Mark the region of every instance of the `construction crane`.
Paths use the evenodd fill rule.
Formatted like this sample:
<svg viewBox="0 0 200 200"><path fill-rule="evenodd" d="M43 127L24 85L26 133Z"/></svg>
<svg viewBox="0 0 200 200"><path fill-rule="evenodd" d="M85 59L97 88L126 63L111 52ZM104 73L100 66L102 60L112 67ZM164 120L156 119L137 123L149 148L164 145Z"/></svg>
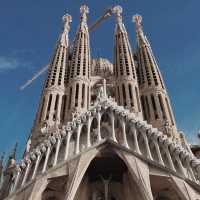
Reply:
<svg viewBox="0 0 200 200"><path fill-rule="evenodd" d="M101 22L105 20L109 17L114 13L113 10L113 8L110 8L106 10L104 14L95 21L89 28L89 32L93 31L94 30L99 26ZM42 74L49 68L50 64L48 64L43 67L43 68L33 75L33 76L30 80L26 81L26 83L21 86L20 85L20 90L23 90L28 86L36 79Z"/></svg>

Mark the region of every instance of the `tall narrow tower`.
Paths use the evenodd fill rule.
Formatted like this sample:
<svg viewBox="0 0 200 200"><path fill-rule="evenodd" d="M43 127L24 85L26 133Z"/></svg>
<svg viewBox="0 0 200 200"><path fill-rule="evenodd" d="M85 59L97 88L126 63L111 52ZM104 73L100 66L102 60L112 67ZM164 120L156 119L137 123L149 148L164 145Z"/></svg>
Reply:
<svg viewBox="0 0 200 200"><path fill-rule="evenodd" d="M123 23L121 13L122 13L122 9L119 5L114 8L114 12L116 15L116 24L115 33L114 54L114 73L116 81L115 87L116 89L116 99L119 105L122 105L127 108L136 113L141 113L141 109L140 102L138 86L136 72L132 51L129 41L127 32Z"/></svg>
<svg viewBox="0 0 200 200"><path fill-rule="evenodd" d="M144 34L141 23L142 17L138 15L133 16L133 20L135 23L136 28L137 46L138 68L138 76L140 89L142 109L143 109L143 116L145 120L146 120L155 127L162 131L169 136L178 137L175 121L167 92L157 63L153 53L149 42Z"/></svg>
<svg viewBox="0 0 200 200"><path fill-rule="evenodd" d="M90 68L91 62L90 53L89 36L87 22L87 13L89 13L89 9L86 5L82 5L80 9L81 15L80 24L77 31L73 49L71 62L70 67L70 72L68 75L68 90L67 88L68 98L66 112L67 113L66 117L66 121L70 120L72 117L71 113L78 111L79 112L85 110L89 107L90 98L89 89Z"/></svg>
<svg viewBox="0 0 200 200"><path fill-rule="evenodd" d="M31 138L32 146L39 141L42 135L40 129L45 126L47 127L58 126L63 119L63 115L64 109L62 109L65 102L63 97L65 92L66 84L66 75L68 64L69 42L68 36L70 28L69 24L72 20L71 16L67 14L67 15L63 16L64 29L58 40L54 54L51 62L49 65L49 69L47 78L45 82L38 111L36 117L35 123L33 129Z"/></svg>

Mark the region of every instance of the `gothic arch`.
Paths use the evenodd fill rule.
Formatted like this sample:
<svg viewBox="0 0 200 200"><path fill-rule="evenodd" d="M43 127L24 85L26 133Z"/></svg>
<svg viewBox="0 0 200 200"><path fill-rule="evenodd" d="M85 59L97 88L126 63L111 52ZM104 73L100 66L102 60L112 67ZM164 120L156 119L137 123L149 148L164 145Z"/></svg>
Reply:
<svg viewBox="0 0 200 200"><path fill-rule="evenodd" d="M111 143L107 145L98 150L97 149L93 149L83 154L80 159L75 174L73 178L74 181L70 187L66 200L81 199L76 195L80 195L80 189L84 190L84 194L88 199L87 192L87 187L82 184L87 185L89 181L96 179L95 174L97 175L102 172L102 176L106 179L109 171L114 173L113 180L121 179L119 182L124 180L128 180L129 185L137 194L136 200L142 200L140 199L149 200L153 200L151 193L151 188L148 187L149 174L147 173L146 183L140 184L145 181L140 179L142 175L138 175L138 168L137 170L132 166L136 164L131 161L140 163L139 159L136 158L131 155L132 159L130 162L130 158L122 152L114 149L115 148L110 147ZM101 166L101 167L96 168L93 164L100 161L101 165L99 163L95 166ZM120 176L121 172L126 172L126 177L124 174ZM118 162L120 167L118 169L117 164L112 162ZM120 173L116 173L116 169L117 170L121 169ZM110 155L109 159L105 157ZM99 160L101 157L104 161ZM96 170L99 172L93 171L89 170ZM109 168L109 164L110 162L110 170ZM144 165L142 169L144 171ZM148 169L148 166L145 167ZM150 183L149 186L150 187Z"/></svg>
<svg viewBox="0 0 200 200"><path fill-rule="evenodd" d="M101 129L101 137L104 138L110 138L112 137L111 128L112 126L111 121L111 117L109 113L109 110L108 109L106 110L102 113L100 125Z"/></svg>

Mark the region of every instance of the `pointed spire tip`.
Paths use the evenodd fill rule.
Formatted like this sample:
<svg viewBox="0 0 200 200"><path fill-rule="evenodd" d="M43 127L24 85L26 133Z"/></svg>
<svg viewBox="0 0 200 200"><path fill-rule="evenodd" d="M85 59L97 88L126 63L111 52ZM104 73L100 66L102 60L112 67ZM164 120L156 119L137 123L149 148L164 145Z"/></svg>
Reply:
<svg viewBox="0 0 200 200"><path fill-rule="evenodd" d="M132 17L132 21L136 23L137 25L141 25L142 20L142 16L138 14L137 14Z"/></svg>
<svg viewBox="0 0 200 200"><path fill-rule="evenodd" d="M83 4L80 8L80 13L83 14L88 14L89 12L89 7L88 6L84 4L84 6Z"/></svg>
<svg viewBox="0 0 200 200"><path fill-rule="evenodd" d="M123 11L122 7L118 5L113 8L113 13L116 14L117 23L122 23L122 15L121 15Z"/></svg>
<svg viewBox="0 0 200 200"><path fill-rule="evenodd" d="M122 7L119 5L115 6L113 9L113 13L117 14L117 16L120 16L123 11Z"/></svg>
<svg viewBox="0 0 200 200"><path fill-rule="evenodd" d="M64 23L68 23L72 22L72 16L68 14L65 14L62 18L62 19Z"/></svg>

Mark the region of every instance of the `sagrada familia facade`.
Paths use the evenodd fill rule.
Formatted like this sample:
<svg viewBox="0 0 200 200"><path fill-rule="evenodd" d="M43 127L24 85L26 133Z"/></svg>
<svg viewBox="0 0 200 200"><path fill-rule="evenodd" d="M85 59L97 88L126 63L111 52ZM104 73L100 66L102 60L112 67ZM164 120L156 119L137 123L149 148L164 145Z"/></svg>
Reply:
<svg viewBox="0 0 200 200"><path fill-rule="evenodd" d="M64 28L59 38L51 62L50 60L48 75L45 81L38 110L30 136L21 162L15 161L15 150L10 156L4 169L0 162L0 174L3 178L0 191L0 200L125 200L200 200L200 161L193 153L183 134L177 128L169 98L160 70L150 44L144 33L142 25L142 17L138 15L133 16L136 32L137 49L133 52L122 17L122 10L121 6L116 6L111 10L117 20L114 32L114 57L113 64L105 58L92 59L90 51L89 31L87 23L87 15L90 9L84 4L80 9L81 15L75 39L71 45L68 38L72 17L68 14L63 16Z"/></svg>

